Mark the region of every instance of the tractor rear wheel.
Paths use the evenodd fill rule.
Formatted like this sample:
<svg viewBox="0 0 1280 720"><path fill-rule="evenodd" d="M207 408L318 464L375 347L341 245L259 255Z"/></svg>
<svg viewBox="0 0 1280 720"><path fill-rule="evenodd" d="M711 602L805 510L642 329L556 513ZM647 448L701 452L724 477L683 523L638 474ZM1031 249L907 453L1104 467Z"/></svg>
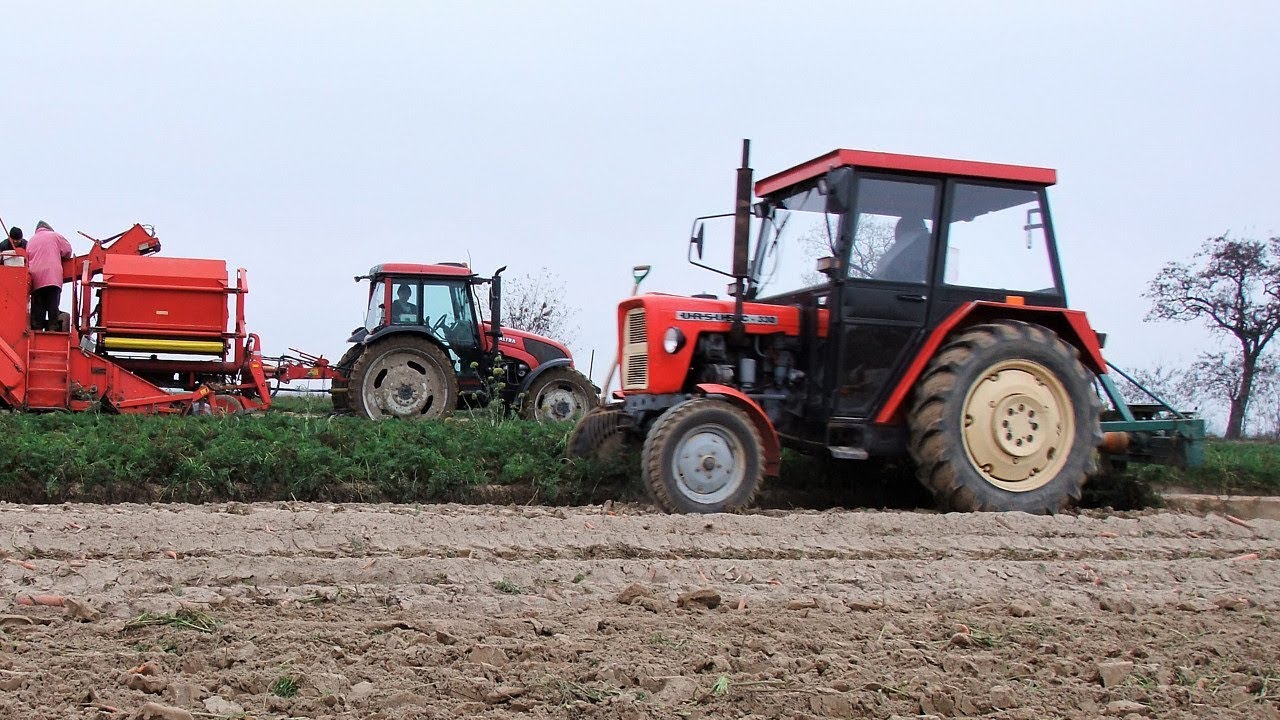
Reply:
<svg viewBox="0 0 1280 720"><path fill-rule="evenodd" d="M425 338L399 334L366 348L356 361L349 377L349 402L354 412L375 420L394 418L413 420L437 419L449 415L457 405L458 392L457 379L452 362L440 347Z"/></svg>
<svg viewBox="0 0 1280 720"><path fill-rule="evenodd" d="M622 412L621 407L596 407L585 414L577 423L567 439L566 456L571 459L581 458L596 460L612 460L621 454L626 444L626 434L620 423Z"/></svg>
<svg viewBox="0 0 1280 720"><path fill-rule="evenodd" d="M347 377L343 379L335 379L331 381L331 395L334 411L340 413L344 413L350 411L350 403L348 393L349 380L356 360L364 349L363 345L355 344L345 352L333 368Z"/></svg>
<svg viewBox="0 0 1280 720"><path fill-rule="evenodd" d="M587 378L576 370L566 367L556 367L547 370L533 380L519 404L520 416L526 419L541 421L572 422L582 417L599 404L595 389Z"/></svg>
<svg viewBox="0 0 1280 720"><path fill-rule="evenodd" d="M705 513L730 512L752 505L763 479L764 456L759 433L746 414L725 401L694 397L676 405L659 417L647 434L642 451L642 477L658 505L667 512Z"/></svg>
<svg viewBox="0 0 1280 720"><path fill-rule="evenodd" d="M1055 513L1080 498L1084 482L1095 469L1095 449L1101 443L1100 401L1091 388L1093 377L1080 361L1078 351L1045 326L1007 320L971 327L949 341L930 362L922 376L908 420L910 435L909 447L920 481L945 509L961 511L1023 511L1031 513Z"/></svg>

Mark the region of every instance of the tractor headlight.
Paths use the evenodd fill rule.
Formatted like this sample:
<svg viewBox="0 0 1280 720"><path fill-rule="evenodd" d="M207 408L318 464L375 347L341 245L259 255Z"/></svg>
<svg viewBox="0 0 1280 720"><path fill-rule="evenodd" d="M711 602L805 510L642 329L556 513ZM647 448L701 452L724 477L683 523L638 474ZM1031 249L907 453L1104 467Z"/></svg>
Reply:
<svg viewBox="0 0 1280 720"><path fill-rule="evenodd" d="M663 347L666 352L670 354L674 354L684 347L686 340L683 332L679 328L671 327L666 330L663 340Z"/></svg>

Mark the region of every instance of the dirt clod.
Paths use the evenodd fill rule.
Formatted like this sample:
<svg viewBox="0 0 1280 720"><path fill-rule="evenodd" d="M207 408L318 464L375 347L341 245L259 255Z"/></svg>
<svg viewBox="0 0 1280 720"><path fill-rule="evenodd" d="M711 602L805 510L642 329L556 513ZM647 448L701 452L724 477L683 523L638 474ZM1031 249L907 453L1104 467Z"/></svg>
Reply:
<svg viewBox="0 0 1280 720"><path fill-rule="evenodd" d="M154 702L147 702L140 707L135 717L139 720L194 720L192 713L184 709L175 707L162 705Z"/></svg>
<svg viewBox="0 0 1280 720"><path fill-rule="evenodd" d="M1130 661L1120 661L1116 662L1099 663L1096 668L1098 678L1102 685L1107 688L1112 688L1121 684L1133 671L1134 667L1134 663Z"/></svg>
<svg viewBox="0 0 1280 720"><path fill-rule="evenodd" d="M632 583L622 590L616 597L617 602L626 605L632 604L637 600L641 598L652 597L652 591L646 587L637 583Z"/></svg>
<svg viewBox="0 0 1280 720"><path fill-rule="evenodd" d="M1134 701L1122 699L1108 702L1102 713L1107 716L1115 716L1122 717L1134 714L1141 715L1145 715L1149 714L1150 709L1147 705Z"/></svg>
<svg viewBox="0 0 1280 720"><path fill-rule="evenodd" d="M678 596L676 603L679 607L686 608L693 606L700 606L710 609L715 609L721 604L721 597L719 593L713 589L708 588L704 588L688 592L682 593Z"/></svg>

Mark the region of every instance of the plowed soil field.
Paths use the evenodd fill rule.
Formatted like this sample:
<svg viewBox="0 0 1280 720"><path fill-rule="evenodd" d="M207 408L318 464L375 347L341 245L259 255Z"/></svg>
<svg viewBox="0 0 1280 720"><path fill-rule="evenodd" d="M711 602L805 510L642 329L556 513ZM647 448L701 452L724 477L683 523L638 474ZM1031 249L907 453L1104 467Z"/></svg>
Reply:
<svg viewBox="0 0 1280 720"><path fill-rule="evenodd" d="M1280 718L1280 523L1165 513L1061 515L941 515L918 512L772 512L730 516L666 516L635 507L547 508L278 504L1 506L0 718L450 718L463 717L708 718L715 717Z"/></svg>

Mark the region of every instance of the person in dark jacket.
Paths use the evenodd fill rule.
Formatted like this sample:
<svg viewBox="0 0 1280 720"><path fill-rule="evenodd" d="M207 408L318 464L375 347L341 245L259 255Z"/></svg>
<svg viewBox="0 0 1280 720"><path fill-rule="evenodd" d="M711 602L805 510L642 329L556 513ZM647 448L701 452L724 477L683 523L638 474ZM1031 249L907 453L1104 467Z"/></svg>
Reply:
<svg viewBox="0 0 1280 720"><path fill-rule="evenodd" d="M9 251L26 247L22 229L16 226L9 229L7 237L0 242L0 252L5 251Z"/></svg>

